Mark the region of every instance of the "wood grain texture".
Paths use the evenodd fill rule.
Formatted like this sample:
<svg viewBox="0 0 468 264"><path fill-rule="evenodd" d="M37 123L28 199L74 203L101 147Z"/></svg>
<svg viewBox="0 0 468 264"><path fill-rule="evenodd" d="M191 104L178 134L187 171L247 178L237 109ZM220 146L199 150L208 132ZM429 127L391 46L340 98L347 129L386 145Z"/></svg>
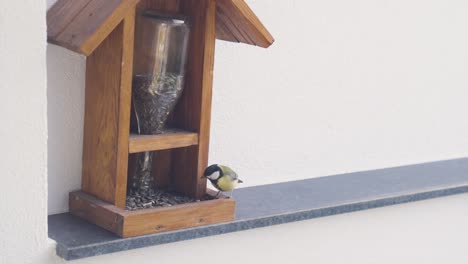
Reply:
<svg viewBox="0 0 468 264"><path fill-rule="evenodd" d="M266 48L270 46L274 41L273 37L248 5L244 0L217 0L216 30L217 38L228 41L245 43L247 44L260 46Z"/></svg>
<svg viewBox="0 0 468 264"><path fill-rule="evenodd" d="M66 28L73 20L92 0L77 0L73 1L67 0L59 0L47 11L47 33L48 37L52 40L62 32L66 29Z"/></svg>
<svg viewBox="0 0 468 264"><path fill-rule="evenodd" d="M233 221L235 216L235 201L222 196L218 199L168 207L152 209L147 209L135 211L127 211L107 203L101 201L90 195L80 192L74 192L70 194L70 209L71 213L95 224L122 237L131 237L170 231L193 227L202 226L218 223ZM210 191L210 195L216 192Z"/></svg>
<svg viewBox="0 0 468 264"><path fill-rule="evenodd" d="M95 196L124 209L125 206L128 164L128 148L130 121L131 89L133 54L134 11L128 13L126 18L88 58L86 64L85 122L84 129L82 190Z"/></svg>
<svg viewBox="0 0 468 264"><path fill-rule="evenodd" d="M126 16L128 11L132 11L134 7L138 4L137 10L142 11L148 9L164 12L170 14L178 14L191 1L183 0L58 0L47 13L48 37L49 42L56 44L82 54L89 56L115 28ZM244 0L217 0L216 29L216 35L218 39L266 47L270 46L275 40Z"/></svg>
<svg viewBox="0 0 468 264"><path fill-rule="evenodd" d="M123 47L122 52L121 75L119 105L118 134L117 155L116 188L115 193L116 191L115 205L122 208L125 207L127 187L129 144L130 120L132 93L133 64L134 42L135 14L136 10L134 8L133 11L127 13L126 17L123 21Z"/></svg>
<svg viewBox="0 0 468 264"><path fill-rule="evenodd" d="M131 135L129 143L129 153L138 153L148 151L152 151L169 149L178 148L196 145L198 144L198 134L190 132L182 131L176 131L158 135Z"/></svg>
<svg viewBox="0 0 468 264"><path fill-rule="evenodd" d="M130 237L148 234L164 232L188 228L208 225L218 223L234 221L235 201L231 199L219 199L214 200L182 205L160 209L150 209L146 212L132 212L124 216L123 237Z"/></svg>
<svg viewBox="0 0 468 264"><path fill-rule="evenodd" d="M59 0L48 12L47 16L48 30L48 38L49 42L62 46L79 53L89 56L115 28L126 16L128 11L132 12L139 0Z"/></svg>
<svg viewBox="0 0 468 264"><path fill-rule="evenodd" d="M78 217L82 218L99 226L107 230L116 234L122 234L124 218L120 212L123 212L123 210L119 209L113 205L100 200L90 195L79 191L69 193L69 209L70 213Z"/></svg>
<svg viewBox="0 0 468 264"><path fill-rule="evenodd" d="M248 34L243 28L239 26L240 21L236 21L235 18L230 15L231 14L229 10L230 8L225 4L222 1L217 3L217 38L225 38L222 40L231 40L235 42L243 43L251 45L256 45L255 43Z"/></svg>
<svg viewBox="0 0 468 264"><path fill-rule="evenodd" d="M117 147L118 141L119 109L120 86L121 80L121 68L123 44L123 23L117 27L93 54L87 58L86 65L86 81L85 104L84 129L83 156L83 164L82 187L83 191L94 195L105 201L112 203L116 202Z"/></svg>
<svg viewBox="0 0 468 264"><path fill-rule="evenodd" d="M169 190L173 190L172 183L172 149L165 149L167 150L162 150L154 152L153 163L153 167L152 174L154 181L155 187Z"/></svg>
<svg viewBox="0 0 468 264"><path fill-rule="evenodd" d="M177 14L179 13L180 3L181 0L140 0L140 1L137 6L137 10L140 11L149 10L153 10L158 12L162 12L166 14Z"/></svg>

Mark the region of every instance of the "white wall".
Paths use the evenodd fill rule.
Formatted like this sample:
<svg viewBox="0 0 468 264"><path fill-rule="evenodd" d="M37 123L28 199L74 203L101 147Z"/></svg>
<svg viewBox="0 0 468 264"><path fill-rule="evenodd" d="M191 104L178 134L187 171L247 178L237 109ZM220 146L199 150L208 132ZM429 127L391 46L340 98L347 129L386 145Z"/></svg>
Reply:
<svg viewBox="0 0 468 264"><path fill-rule="evenodd" d="M468 156L468 123L462 114L468 107L464 99L468 96L466 72L468 62L467 37L463 34L467 20L468 2L459 0L436 1L408 0L338 0L320 1L298 0L284 1L248 0L278 40L270 50L218 42L216 59L211 161L232 165L249 185L253 185L428 161ZM0 159L3 182L0 193L0 263L61 263L46 240L46 210L47 192L45 175L48 169L49 213L66 212L67 192L80 186L84 80L84 58L50 44L45 55L45 6L41 0L0 1L0 84L4 99L0 105L2 146L5 150ZM467 263L466 247L460 237L466 233L468 194L344 215L137 250L77 261L81 263L205 263L215 247L226 254L236 247L241 255L224 263L260 263L262 257L274 264L292 260L303 263ZM56 0L47 0L49 7ZM48 81L46 98L46 76Z"/></svg>
<svg viewBox="0 0 468 264"><path fill-rule="evenodd" d="M47 123L46 114L47 108L46 85L46 39L45 34L46 28L45 17L46 7L44 1L30 0L22 1L0 1L0 90L2 94L0 106L0 135L1 143L0 166L1 170L0 199L0 264L21 263L32 263L47 256L47 184Z"/></svg>
<svg viewBox="0 0 468 264"><path fill-rule="evenodd" d="M468 20L468 2L460 0L392 0L339 0L319 1L297 0L286 1L250 0L251 5L278 40L269 50L218 41L216 56L210 162L230 165L240 173L247 186L356 171L468 156L468 124L462 113L468 110L466 99L468 95L466 72L468 68L468 37L464 33ZM84 99L84 58L63 49L50 45L48 49L49 106L49 213L67 211L67 195L69 191L80 188L83 109Z"/></svg>

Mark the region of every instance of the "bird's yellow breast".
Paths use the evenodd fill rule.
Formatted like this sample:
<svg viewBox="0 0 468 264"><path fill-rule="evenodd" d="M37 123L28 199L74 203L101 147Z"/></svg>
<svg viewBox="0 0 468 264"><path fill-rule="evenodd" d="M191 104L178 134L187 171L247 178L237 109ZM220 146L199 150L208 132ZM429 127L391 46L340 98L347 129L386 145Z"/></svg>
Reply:
<svg viewBox="0 0 468 264"><path fill-rule="evenodd" d="M217 181L217 185L221 191L230 191L236 188L238 182L237 180L233 180L231 177L225 176L223 177L222 177Z"/></svg>

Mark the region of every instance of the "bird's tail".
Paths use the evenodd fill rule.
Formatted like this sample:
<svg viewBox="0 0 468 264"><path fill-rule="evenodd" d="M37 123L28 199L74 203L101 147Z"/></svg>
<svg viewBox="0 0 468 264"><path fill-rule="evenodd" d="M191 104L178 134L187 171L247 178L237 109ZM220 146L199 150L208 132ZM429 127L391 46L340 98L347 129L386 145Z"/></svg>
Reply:
<svg viewBox="0 0 468 264"><path fill-rule="evenodd" d="M243 181L239 179L238 178L238 183L243 183Z"/></svg>

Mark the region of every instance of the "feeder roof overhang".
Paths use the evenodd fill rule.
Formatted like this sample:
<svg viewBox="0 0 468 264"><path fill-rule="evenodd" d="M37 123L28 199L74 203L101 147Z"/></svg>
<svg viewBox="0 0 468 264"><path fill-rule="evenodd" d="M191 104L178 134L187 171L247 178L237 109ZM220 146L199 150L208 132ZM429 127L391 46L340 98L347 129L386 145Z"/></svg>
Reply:
<svg viewBox="0 0 468 264"><path fill-rule="evenodd" d="M134 9L140 0L60 0L47 12L48 38L49 42L66 48L84 55L89 56L119 24L128 14L129 11ZM274 39L255 14L245 2L244 0L217 0L216 29L216 37L219 39L234 42L239 42L268 48L274 41Z"/></svg>

